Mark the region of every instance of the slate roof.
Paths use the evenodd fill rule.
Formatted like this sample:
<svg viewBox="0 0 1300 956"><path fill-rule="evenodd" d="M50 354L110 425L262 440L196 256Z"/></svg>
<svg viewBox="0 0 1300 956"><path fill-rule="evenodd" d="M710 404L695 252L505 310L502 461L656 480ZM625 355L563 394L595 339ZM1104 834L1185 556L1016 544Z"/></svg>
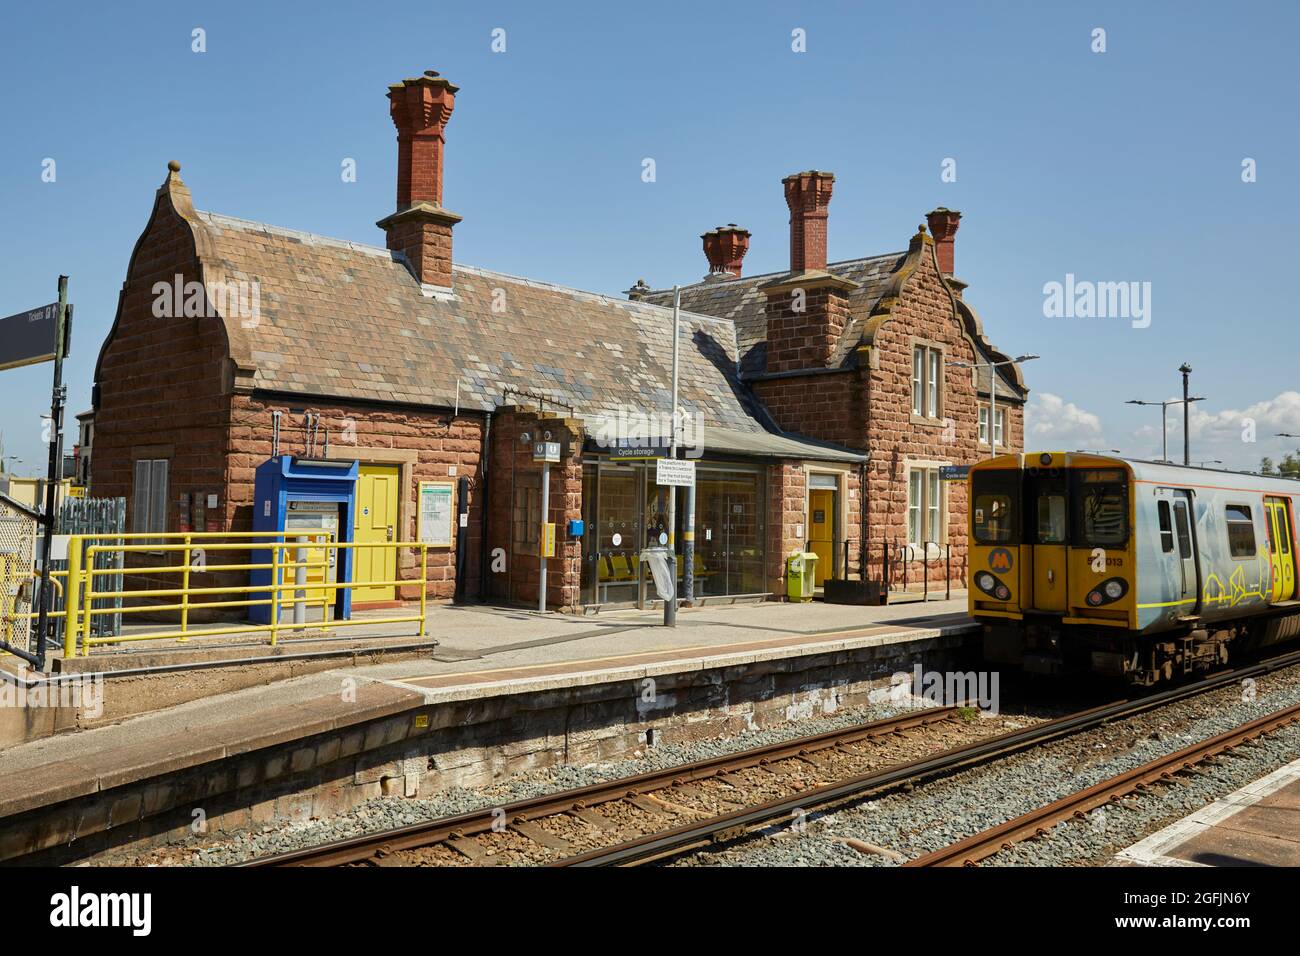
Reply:
<svg viewBox="0 0 1300 956"><path fill-rule="evenodd" d="M290 393L487 410L501 404L505 384L540 392L572 406L583 418L615 413L620 406L657 410L670 404L672 310L658 306L585 292L458 264L454 265L454 299L428 298L404 264L386 249L322 237L207 212L196 212L191 224L204 235L198 244L207 280L258 282L258 319L224 316L233 357L257 388ZM735 326L728 320L682 312L680 384L683 405L708 424L744 432L764 432L762 412L738 377ZM493 312L494 296L505 308Z"/></svg>
<svg viewBox="0 0 1300 956"><path fill-rule="evenodd" d="M788 271L724 279L712 277L681 287L681 309L728 319L735 323L741 380L763 376L766 369L766 296L761 288L768 282L778 283L795 274ZM828 364L832 368L850 366L854 360L854 348L861 341L866 321L891 286L893 274L909 253L903 251L827 264L826 271L835 276L855 282L859 286L849 293L850 319ZM1022 402L1025 396L1016 385L1007 379L1005 367L1000 367L997 374L998 398ZM641 301L671 306L673 294L670 289L646 293ZM976 371L976 387L980 393L987 394L989 374L986 367ZM987 359L987 350L981 336L975 336L977 349Z"/></svg>
<svg viewBox="0 0 1300 956"><path fill-rule="evenodd" d="M730 279L707 279L681 288L681 308L732 320L735 324L742 377L761 375L766 368L766 297L760 286L794 275L787 271ZM828 264L827 272L859 284L848 296L851 320L829 364L839 366L848 361L854 344L861 338L862 325L888 288L892 274L907 252L894 252L871 257ZM669 289L650 292L642 301L671 306L673 291Z"/></svg>

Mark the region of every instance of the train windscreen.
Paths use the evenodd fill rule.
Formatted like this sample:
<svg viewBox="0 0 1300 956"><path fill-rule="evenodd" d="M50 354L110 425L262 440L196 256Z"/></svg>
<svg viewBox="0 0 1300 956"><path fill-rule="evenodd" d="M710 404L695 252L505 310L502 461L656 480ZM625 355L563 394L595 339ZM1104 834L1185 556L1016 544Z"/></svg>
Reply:
<svg viewBox="0 0 1300 956"><path fill-rule="evenodd" d="M1116 468L1080 469L1074 473L1074 544L1086 547L1120 547L1127 543L1129 530L1128 517L1128 480L1124 470Z"/></svg>
<svg viewBox="0 0 1300 956"><path fill-rule="evenodd" d="M990 469L974 472L972 476L972 528L975 541L983 545L1006 545L1019 543L1018 513L1020 509L1021 471L1013 469Z"/></svg>

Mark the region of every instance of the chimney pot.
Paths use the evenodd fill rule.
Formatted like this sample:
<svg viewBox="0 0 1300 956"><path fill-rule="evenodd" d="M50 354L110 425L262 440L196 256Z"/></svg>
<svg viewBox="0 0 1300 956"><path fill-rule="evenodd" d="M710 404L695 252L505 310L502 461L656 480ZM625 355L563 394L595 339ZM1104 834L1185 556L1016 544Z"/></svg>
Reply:
<svg viewBox="0 0 1300 956"><path fill-rule="evenodd" d="M709 264L709 275L723 277L729 276L739 277L742 273L743 259L748 250L751 233L731 223L705 233L701 235L704 251Z"/></svg>
<svg viewBox="0 0 1300 956"><path fill-rule="evenodd" d="M941 206L927 214L927 223L935 242L936 254L940 271L946 275L952 275L954 271L954 258L955 236L959 228L961 213Z"/></svg>
<svg viewBox="0 0 1300 956"><path fill-rule="evenodd" d="M790 212L790 271L795 272L814 270L825 270L827 263L827 230L828 208L834 186L834 173L810 170L787 176L782 180L786 199Z"/></svg>

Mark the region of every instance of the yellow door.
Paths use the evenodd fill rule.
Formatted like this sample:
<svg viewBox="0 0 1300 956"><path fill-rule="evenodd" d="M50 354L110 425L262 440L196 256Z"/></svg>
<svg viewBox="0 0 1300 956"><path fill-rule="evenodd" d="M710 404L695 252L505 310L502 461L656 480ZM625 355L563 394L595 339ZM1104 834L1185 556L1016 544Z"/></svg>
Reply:
<svg viewBox="0 0 1300 956"><path fill-rule="evenodd" d="M823 586L825 579L833 573L834 547L834 489L814 489L809 491L809 513L808 517L809 537L809 550L818 555L815 574L815 586L819 587Z"/></svg>
<svg viewBox="0 0 1300 956"><path fill-rule="evenodd" d="M354 542L362 544L397 540L399 473L399 466L362 464L359 469L354 536ZM353 603L390 601L395 599L396 589L391 583L366 586L366 582L391 582L396 580L397 565L395 551L387 548L355 548L353 564Z"/></svg>
<svg viewBox="0 0 1300 956"><path fill-rule="evenodd" d="M1283 585L1281 600L1289 600L1294 597L1296 585L1296 559L1293 546L1294 533L1293 518L1287 499L1279 499L1276 508L1280 539L1280 550L1283 574Z"/></svg>
<svg viewBox="0 0 1300 956"><path fill-rule="evenodd" d="M1271 601L1275 603L1290 599L1295 589L1295 566L1291 546L1291 530L1288 510L1284 501L1276 498L1265 498L1267 528L1269 535L1269 545L1273 584Z"/></svg>
<svg viewBox="0 0 1300 956"><path fill-rule="evenodd" d="M1067 530L1067 509L1066 486L1063 478L1034 476L1026 483L1031 495L1033 528L1027 530L1032 531L1033 597L1031 607L1035 610L1054 613L1066 613L1068 602Z"/></svg>

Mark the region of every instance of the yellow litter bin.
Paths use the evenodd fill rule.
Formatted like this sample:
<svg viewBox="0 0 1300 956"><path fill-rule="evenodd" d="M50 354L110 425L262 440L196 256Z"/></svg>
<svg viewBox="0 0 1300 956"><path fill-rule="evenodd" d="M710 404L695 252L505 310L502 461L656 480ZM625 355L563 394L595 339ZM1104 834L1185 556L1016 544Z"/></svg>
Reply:
<svg viewBox="0 0 1300 956"><path fill-rule="evenodd" d="M818 555L812 552L795 552L787 557L787 595L791 601L807 602L812 600L815 592L815 574Z"/></svg>

